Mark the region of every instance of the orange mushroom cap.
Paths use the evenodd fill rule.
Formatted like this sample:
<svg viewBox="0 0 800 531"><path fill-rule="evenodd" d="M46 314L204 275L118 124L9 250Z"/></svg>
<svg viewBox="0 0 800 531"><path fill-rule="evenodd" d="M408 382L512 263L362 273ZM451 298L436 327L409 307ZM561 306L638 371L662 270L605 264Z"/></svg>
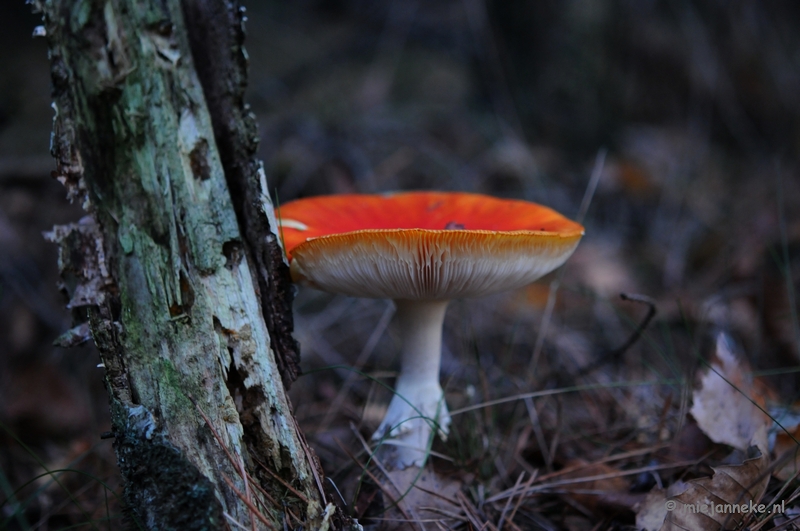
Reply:
<svg viewBox="0 0 800 531"><path fill-rule="evenodd" d="M355 296L417 300L443 300L459 297L473 297L524 286L561 265L572 254L584 232L581 225L544 206L520 200L506 200L478 194L452 192L407 192L383 195L365 195L353 194L314 197L293 201L281 206L278 213L286 252L290 259L293 279L323 290Z"/></svg>

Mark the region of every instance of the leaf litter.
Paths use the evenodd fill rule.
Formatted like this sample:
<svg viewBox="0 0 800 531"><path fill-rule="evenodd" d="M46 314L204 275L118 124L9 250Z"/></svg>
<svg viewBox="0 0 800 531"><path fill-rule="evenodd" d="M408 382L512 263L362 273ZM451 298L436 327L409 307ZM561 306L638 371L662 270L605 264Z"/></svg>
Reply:
<svg viewBox="0 0 800 531"><path fill-rule="evenodd" d="M700 375L698 388L694 392L690 412L699 427L712 441L733 447L732 460L741 462L714 467L712 476L699 478L686 482L679 480L665 489L659 488L652 490L637 511L637 526L647 531L693 529L736 529L747 520L773 509L761 502L770 478L771 462L767 436L772 420L766 409L769 391L754 379L746 361L736 355L730 338L721 332L717 336L715 358Z"/></svg>
<svg viewBox="0 0 800 531"><path fill-rule="evenodd" d="M248 2L251 104L258 115L266 170L281 200L329 192L419 189L462 189L542 201L570 215L577 212L598 148L609 146L606 166L586 218L587 235L564 274L556 298L546 281L520 292L468 306L454 302L447 326L442 381L453 407L463 409L448 445L435 442L429 468L448 480L448 494L436 513L421 509L437 505L416 487L404 500L426 529L630 529L647 496L696 496L695 489L725 490L713 478L763 467L765 457L748 457L748 432L762 422L753 403L728 392L719 427L701 427L694 414L704 418L687 383L712 326L731 332L757 370L772 369L768 386L789 403L777 403L737 356L738 374L726 376L732 387L703 368L709 388L737 388L770 413L768 466L772 476L760 501L783 501L788 514L748 519L744 526L769 529L787 525L797 500L798 378L787 369L798 363L796 304L800 282L800 193L796 157L798 76L789 75L798 41L796 12L774 3L752 4L744 11L696 1L666 12L651 6L619 11L616 3L600 2L593 9L510 11L518 2L487 2L488 18L481 23L480 2L410 3L417 10L372 8L347 0L276 12ZM97 438L110 424L95 351L53 349L51 341L71 326L55 293L54 249L38 235L53 225L77 221L79 213L53 215L64 208L63 189L48 176L49 94L32 60L4 69L31 82L2 84L0 159L0 419L34 445L51 471L72 460L72 442L87 441L95 450L80 462L116 487L120 482L110 442ZM295 308L307 375L294 384L293 399L298 419L330 477L357 515L366 503L384 509L401 496L391 483L353 501L349 493L363 474L335 441L354 452L361 446L348 427L351 420L365 436L373 430L388 400L384 390L342 368L313 372L323 366L354 364L386 311L385 303L336 299L301 292ZM15 513L13 498L5 504L3 518L26 516L34 526L60 528L84 522L82 514L50 489ZM42 381L42 366L58 367L58 378L79 383L87 399L39 398L36 409L10 406L35 399L22 370L34 368L32 382ZM616 301L620 291L648 294L657 302L658 316L634 346L614 357L599 358L623 344L643 317L644 307ZM38 468L29 454L10 442L0 453L0 480L22 486ZM390 324L362 369L366 375L389 382L397 335ZM104 504L105 487L87 489L75 474L70 488L98 519L119 514ZM366 112L358 88L379 65L386 65L384 89ZM45 169L21 174L13 163L24 146L37 146ZM68 422L76 436L63 430L64 419L43 414L64 407L97 420ZM531 64L518 30L541 37L544 52ZM463 45L498 41L501 58ZM10 39L15 57L28 57L26 35ZM525 63L504 81L493 66L515 62ZM525 130L495 129L492 122L514 126L514 101ZM775 175L782 176L781 213L776 213ZM700 79L707 66L718 74L716 85ZM377 529L381 516L361 519L366 529ZM493 116L484 103L487 98L507 114ZM541 333L543 311L553 308L546 333ZM26 114L30 107L45 111L39 123ZM92 292L82 289L75 301L92 301ZM689 529L720 528L711 519ZM22 243L15 248L3 236L9 231ZM538 353L535 371L528 370L534 345ZM37 123L43 127L29 135L19 129ZM365 466L370 452L358 451L357 460ZM755 504L758 492L741 488ZM684 109L686 93L696 102ZM459 6L474 8L465 18ZM27 98L42 91L38 104Z"/></svg>

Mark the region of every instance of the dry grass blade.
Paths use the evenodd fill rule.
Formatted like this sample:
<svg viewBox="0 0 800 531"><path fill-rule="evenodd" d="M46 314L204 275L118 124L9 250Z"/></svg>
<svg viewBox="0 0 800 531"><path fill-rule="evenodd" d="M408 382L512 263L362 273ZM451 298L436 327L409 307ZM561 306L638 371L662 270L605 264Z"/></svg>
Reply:
<svg viewBox="0 0 800 531"><path fill-rule="evenodd" d="M327 505L328 503L319 473L320 465L318 460L310 447L309 447L305 437L300 427L297 423L296 418L292 417L292 421L294 422L304 454L311 470L323 504Z"/></svg>
<svg viewBox="0 0 800 531"><path fill-rule="evenodd" d="M292 486L286 481L259 461L257 460L255 461L270 475L277 481L305 503L308 504L309 502L308 498L302 493Z"/></svg>
<svg viewBox="0 0 800 531"><path fill-rule="evenodd" d="M389 303L381 316L372 333L366 341L353 366L357 370L348 372L348 373L338 392L322 420L319 427L320 432L328 429L333 418L339 410L342 404L347 397L350 389L361 371L377 345L380 338L388 326L391 319L395 312L395 308L393 304Z"/></svg>
<svg viewBox="0 0 800 531"><path fill-rule="evenodd" d="M524 472L519 474L519 475L514 486L511 490L511 494L506 501L498 521L497 528L502 529L505 521L505 517L508 511L519 486L521 483L524 476Z"/></svg>
<svg viewBox="0 0 800 531"><path fill-rule="evenodd" d="M412 518L410 514L399 503L395 497L377 477L363 464L357 458L338 438L334 438L336 442L342 450L359 468L365 474L377 485L390 500L393 506L395 506L401 512L408 522L415 522L416 520Z"/></svg>
<svg viewBox="0 0 800 531"><path fill-rule="evenodd" d="M251 523L254 530L255 528L255 521L254 516L260 520L265 518L251 501L252 499L249 488L249 479L252 480L247 473L244 464L242 455L239 460L234 459L221 437L212 424L210 420L194 399L193 397L189 396L189 400L194 404L203 419L227 457L231 464L237 471L240 475L245 487L245 493L241 493L226 476L222 474L223 478L229 486L242 500L251 512Z"/></svg>
<svg viewBox="0 0 800 531"><path fill-rule="evenodd" d="M698 461L693 460L659 465L655 465L628 470L624 470L613 473L601 474L579 478L564 480L532 486L521 491L523 496L527 496L533 493L545 491L569 485L579 484L594 481L629 476L634 476L642 473L697 465ZM507 498L515 494L512 490L507 490L493 496L486 500L489 503L496 502Z"/></svg>
<svg viewBox="0 0 800 531"><path fill-rule="evenodd" d="M409 515L415 520L421 520L412 507L404 507L401 502L413 488L413 484L409 485L407 489L402 489L394 480L393 474L390 473L379 459L375 452L372 452L368 444L361 435L354 424L350 424L351 431L355 434L366 453L371 455L371 460L381 471L398 494L398 498L393 502L404 515ZM383 484L379 483L383 489Z"/></svg>
<svg viewBox="0 0 800 531"><path fill-rule="evenodd" d="M457 495L458 500L466 516L471 524L478 530L489 529L487 530L497 531L497 528L489 522L480 523L480 516L477 510L471 502L466 497L462 492L458 492Z"/></svg>
<svg viewBox="0 0 800 531"><path fill-rule="evenodd" d="M649 380L641 381L629 381L614 383L600 383L580 385L564 388L551 389L526 393L520 393L502 398L491 400L452 410L450 412L451 417L476 410L526 399L527 398L538 398L563 394L606 389L613 388L625 388L647 386L680 384L682 382L678 380L663 380L656 382Z"/></svg>
<svg viewBox="0 0 800 531"><path fill-rule="evenodd" d="M459 506L459 503L457 501L450 498L432 490L423 487L415 484L415 488L420 490L428 494L444 501L455 506Z"/></svg>
<svg viewBox="0 0 800 531"><path fill-rule="evenodd" d="M239 529L247 530L247 527L244 526L233 518L228 512L223 512L223 515L228 522L230 524L236 528Z"/></svg>
<svg viewBox="0 0 800 531"><path fill-rule="evenodd" d="M528 368L528 374L532 376L537 373L535 369L539 366L540 358L554 308L557 294L566 268L562 268L558 271L556 279L551 282L545 310L542 317L536 342L533 350ZM577 223L582 223L590 205L598 184L603 173L607 151L606 149L600 149L597 153L594 166L576 217Z"/></svg>
<svg viewBox="0 0 800 531"><path fill-rule="evenodd" d="M520 506L525 498L521 493L515 505L513 510L508 519L507 524L517 528L513 521ZM537 477L534 473L529 479L521 491L522 492L526 491L533 483Z"/></svg>
<svg viewBox="0 0 800 531"><path fill-rule="evenodd" d="M244 461L243 456L239 456L240 473L243 480L245 489L244 494L246 497L248 503L248 507L253 506L251 493L247 474ZM256 531L256 524L255 519L251 517L251 530Z"/></svg>
<svg viewBox="0 0 800 531"><path fill-rule="evenodd" d="M210 430L231 464L238 471L239 467L238 462L229 451L226 445L219 434L216 430L208 417L196 402L192 396L188 396L189 400L194 404L202 418L203 418L207 426Z"/></svg>
<svg viewBox="0 0 800 531"><path fill-rule="evenodd" d="M437 513L452 519L464 522L469 522L468 518L458 513L456 513L432 506L433 507L423 507L422 509L432 512ZM455 504L459 506L461 504Z"/></svg>
<svg viewBox="0 0 800 531"><path fill-rule="evenodd" d="M772 503L767 505L771 506L777 505L778 501L784 498L784 494L789 487L794 484L800 472L798 471L786 480L778 492L774 494ZM768 523L772 519L766 518L760 522L750 527L750 531L758 531ZM770 468L774 472L772 472L775 476L775 471L780 469L781 465L781 461L787 456L784 456L773 463ZM784 506L786 502L784 499Z"/></svg>
<svg viewBox="0 0 800 531"><path fill-rule="evenodd" d="M662 444L646 448L616 454L584 464L583 463L565 467L560 470L536 477L540 481L545 481L581 470L599 464L605 464L613 462L655 453L657 451L668 447L670 444Z"/></svg>
<svg viewBox="0 0 800 531"><path fill-rule="evenodd" d="M225 474L221 474L223 479L229 487L249 509L252 516L254 516L272 531L278 531L253 504L244 493L241 492Z"/></svg>
<svg viewBox="0 0 800 531"><path fill-rule="evenodd" d="M776 531L788 529L792 530L796 529L795 523L800 521L800 516L796 516L780 525L773 528L772 531Z"/></svg>

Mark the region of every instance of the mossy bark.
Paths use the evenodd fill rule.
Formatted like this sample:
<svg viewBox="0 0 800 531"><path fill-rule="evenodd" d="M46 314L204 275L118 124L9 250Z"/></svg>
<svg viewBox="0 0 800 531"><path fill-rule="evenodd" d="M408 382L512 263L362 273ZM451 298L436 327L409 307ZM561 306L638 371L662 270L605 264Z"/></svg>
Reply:
<svg viewBox="0 0 800 531"><path fill-rule="evenodd" d="M70 199L81 201L89 215L77 224L55 228L50 237L60 243L60 260L72 309L86 313L103 362L110 396L115 445L133 520L152 529L223 529L229 518L248 526L254 516L226 481L250 495L276 529L282 529L287 513L295 515L288 525L315 529L328 528L333 507L325 498L316 461L296 427L283 386L296 376L296 347L292 339L287 277L259 164L254 160L255 126L242 101L245 73L240 10L235 3L167 0L39 0L50 50L56 116L52 144L59 179L67 186ZM194 23L220 28L228 46L211 62L186 30L185 15ZM272 500L245 485L237 463L231 463L214 432ZM245 203L235 210L231 190ZM194 65L204 63L202 84ZM297 494L285 488L273 475L292 485ZM229 85L214 84L217 75Z"/></svg>

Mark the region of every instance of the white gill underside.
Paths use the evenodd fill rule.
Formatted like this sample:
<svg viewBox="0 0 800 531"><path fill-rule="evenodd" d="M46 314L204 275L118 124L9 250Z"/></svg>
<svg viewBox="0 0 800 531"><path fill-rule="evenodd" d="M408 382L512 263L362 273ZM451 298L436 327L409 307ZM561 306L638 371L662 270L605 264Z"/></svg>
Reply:
<svg viewBox="0 0 800 531"><path fill-rule="evenodd" d="M434 243L418 242L412 246L408 242L387 240L382 242L365 241L322 251L315 249L305 250L296 256L292 264L295 273L308 284L321 290L361 297L421 300L477 297L521 287L529 284L563 264L572 253L578 242L565 248L562 242L538 242L534 245L509 248L471 249L443 247Z"/></svg>

